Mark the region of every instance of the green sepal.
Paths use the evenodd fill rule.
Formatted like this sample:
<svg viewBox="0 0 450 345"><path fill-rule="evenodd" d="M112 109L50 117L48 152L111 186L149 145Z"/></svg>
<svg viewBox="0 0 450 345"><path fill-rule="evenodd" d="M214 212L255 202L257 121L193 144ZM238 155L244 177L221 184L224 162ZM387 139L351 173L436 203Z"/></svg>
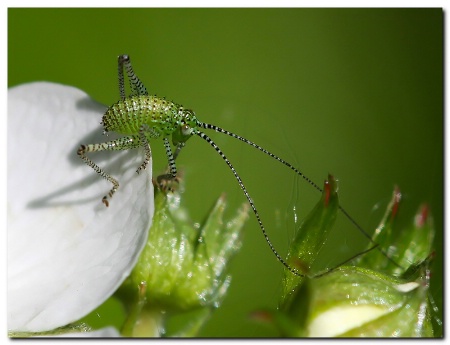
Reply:
<svg viewBox="0 0 450 345"><path fill-rule="evenodd" d="M388 256L383 255L377 250L372 251L366 255L362 256L355 261L359 267L366 267L384 272L384 273L399 276L403 275L412 265L421 263L428 257L432 250L435 232L433 225L433 219L429 214L429 210L427 205L420 206L413 220L409 226L400 228L398 224L398 215L401 199L401 194L399 188L395 187L392 198L380 223L376 229L372 238L374 242L378 244L380 249Z"/></svg>
<svg viewBox="0 0 450 345"><path fill-rule="evenodd" d="M327 239L336 219L339 203L337 188L337 183L333 176L329 175L328 179L325 183L321 198L313 209L296 230L295 237L289 248L286 262L303 276L296 275L287 269L285 269L282 285L282 292L280 305L283 310L290 310L291 301L295 296L305 277L312 275L311 269Z"/></svg>

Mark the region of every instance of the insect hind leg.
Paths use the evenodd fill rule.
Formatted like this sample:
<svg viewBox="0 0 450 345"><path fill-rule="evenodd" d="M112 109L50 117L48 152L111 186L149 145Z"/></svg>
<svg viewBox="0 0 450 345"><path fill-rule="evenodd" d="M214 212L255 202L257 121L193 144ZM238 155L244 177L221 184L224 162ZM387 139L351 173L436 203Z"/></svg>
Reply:
<svg viewBox="0 0 450 345"><path fill-rule="evenodd" d="M123 70L125 69L129 80L131 91L131 95L148 95L148 92L145 86L137 76L134 72L131 63L129 56L125 54L118 56L118 77L119 91L121 99L124 100L126 97L125 93L124 76Z"/></svg>

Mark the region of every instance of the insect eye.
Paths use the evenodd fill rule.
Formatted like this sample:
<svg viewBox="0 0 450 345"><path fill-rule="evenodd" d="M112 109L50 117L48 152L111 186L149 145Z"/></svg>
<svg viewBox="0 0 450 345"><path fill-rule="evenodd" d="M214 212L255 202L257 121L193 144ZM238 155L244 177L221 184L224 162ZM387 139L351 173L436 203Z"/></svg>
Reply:
<svg viewBox="0 0 450 345"><path fill-rule="evenodd" d="M187 124L185 124L181 126L181 131L183 135L187 136L191 134L191 127Z"/></svg>

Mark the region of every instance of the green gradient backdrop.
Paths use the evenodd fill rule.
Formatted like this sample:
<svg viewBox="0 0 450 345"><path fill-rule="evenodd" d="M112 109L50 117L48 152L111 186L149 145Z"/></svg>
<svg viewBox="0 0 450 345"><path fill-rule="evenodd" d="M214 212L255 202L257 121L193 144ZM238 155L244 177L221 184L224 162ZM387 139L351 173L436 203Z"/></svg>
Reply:
<svg viewBox="0 0 450 345"><path fill-rule="evenodd" d="M195 110L199 119L218 125L257 142L296 165L320 185L329 172L339 178L342 205L366 228L374 227L382 213L372 211L375 205L385 206L396 183L404 194L402 213L409 220L422 202L430 203L438 234L436 241L437 258L434 267L432 290L439 307L442 301L443 156L443 13L440 9L9 9L8 14L8 87L40 79L76 86L107 106L118 99L116 56L123 53L130 54L137 73L151 92L171 99ZM253 309L276 306L282 268L265 243L255 219L251 217L245 229L244 246L232 264L233 280L229 295L202 332L203 336L270 336L276 334L272 330L248 321L247 316ZM210 133L241 174L258 208L276 247L284 254L292 228L292 209L295 202L300 215L311 209L320 195L280 165L251 148L222 135ZM220 194L226 191L232 211L245 200L230 171L211 147L198 138L190 139L177 164L185 171L186 190L183 203L189 208L194 221L200 221ZM344 220L331 244L330 258L342 249L341 257L349 247L354 252L363 248L362 237ZM162 143L155 142L152 147L155 154L154 169L161 172L165 165ZM108 320L117 312L104 309L97 321ZM67 144L71 148L80 139L74 134Z"/></svg>

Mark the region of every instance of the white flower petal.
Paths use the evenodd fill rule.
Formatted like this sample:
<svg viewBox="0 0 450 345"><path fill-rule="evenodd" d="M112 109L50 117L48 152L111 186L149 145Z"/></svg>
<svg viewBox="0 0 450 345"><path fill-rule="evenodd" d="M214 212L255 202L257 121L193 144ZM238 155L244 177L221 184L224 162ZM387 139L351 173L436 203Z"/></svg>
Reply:
<svg viewBox="0 0 450 345"><path fill-rule="evenodd" d="M145 158L141 150L94 153L89 156L119 181L120 187L107 209L100 200L113 187L77 157L76 151L80 144L100 143L112 138L103 136L100 123L105 107L94 102L83 92L75 88L56 84L42 82L22 85L8 90L8 315L8 327L10 331L41 331L50 330L77 320L97 307L113 293L131 271L145 242L153 215L153 187L151 181L151 162L146 171L138 176L135 171Z"/></svg>

